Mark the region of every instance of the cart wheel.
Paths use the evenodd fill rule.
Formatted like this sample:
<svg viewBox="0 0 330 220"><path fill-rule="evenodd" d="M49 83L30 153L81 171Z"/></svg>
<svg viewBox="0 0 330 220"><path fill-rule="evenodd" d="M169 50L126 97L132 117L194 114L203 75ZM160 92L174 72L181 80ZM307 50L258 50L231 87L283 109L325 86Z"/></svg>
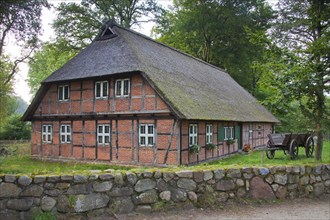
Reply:
<svg viewBox="0 0 330 220"><path fill-rule="evenodd" d="M305 146L306 153L306 157L312 157L314 150L314 141L312 136L310 136L307 140Z"/></svg>
<svg viewBox="0 0 330 220"><path fill-rule="evenodd" d="M271 148L270 143L268 140L266 150L266 155L268 159L273 159L275 155L275 150L269 150L267 149Z"/></svg>
<svg viewBox="0 0 330 220"><path fill-rule="evenodd" d="M299 147L297 142L298 141L292 140L290 144L290 155L291 159L296 159L298 158L298 154L299 148L297 147Z"/></svg>

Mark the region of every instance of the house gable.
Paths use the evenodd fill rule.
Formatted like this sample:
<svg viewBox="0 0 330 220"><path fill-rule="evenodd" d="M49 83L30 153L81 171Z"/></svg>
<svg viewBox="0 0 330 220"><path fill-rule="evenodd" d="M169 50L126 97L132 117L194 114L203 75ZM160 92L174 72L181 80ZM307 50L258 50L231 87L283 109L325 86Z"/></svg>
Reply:
<svg viewBox="0 0 330 220"><path fill-rule="evenodd" d="M49 87L42 97L33 113L33 117L66 117L84 116L117 115L148 114L162 114L169 115L173 113L169 106L168 106L162 98L144 78L140 73L132 73L128 74L118 74L114 76L106 76L101 78L87 79L76 81L71 81L54 83L50 83ZM115 93L116 87L116 83L120 82L124 79L129 82L129 95L125 96L117 96ZM107 92L106 96L99 98L96 94L96 86L100 85L99 82L104 83ZM60 100L59 96L63 87L69 87L69 98L66 100Z"/></svg>

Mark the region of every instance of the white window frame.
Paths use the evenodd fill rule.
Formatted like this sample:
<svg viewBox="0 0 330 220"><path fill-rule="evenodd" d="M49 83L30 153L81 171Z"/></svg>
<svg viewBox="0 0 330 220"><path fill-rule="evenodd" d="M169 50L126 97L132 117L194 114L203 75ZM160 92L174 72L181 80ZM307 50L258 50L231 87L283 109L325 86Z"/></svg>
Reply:
<svg viewBox="0 0 330 220"><path fill-rule="evenodd" d="M52 132L53 134L53 130L52 125L42 125L42 142L45 143L52 143L53 137L51 136L53 136Z"/></svg>
<svg viewBox="0 0 330 220"><path fill-rule="evenodd" d="M206 144L214 143L213 142L213 124L206 124Z"/></svg>
<svg viewBox="0 0 330 220"><path fill-rule="evenodd" d="M69 85L59 85L58 88L58 100L61 101L68 101L70 98L70 90ZM65 96L65 91L67 87L68 94L67 95L67 99ZM62 94L60 96L60 92L61 90Z"/></svg>
<svg viewBox="0 0 330 220"><path fill-rule="evenodd" d="M249 123L248 137L249 139L253 139L253 124L251 123Z"/></svg>
<svg viewBox="0 0 330 220"><path fill-rule="evenodd" d="M224 127L225 134L224 136L224 140L230 140L234 139L234 127Z"/></svg>
<svg viewBox="0 0 330 220"><path fill-rule="evenodd" d="M189 136L189 146L191 146L195 144L198 144L198 124L189 124L189 132L188 130Z"/></svg>
<svg viewBox="0 0 330 220"><path fill-rule="evenodd" d="M110 124L98 124L97 127L97 144L100 145L109 145L111 141L110 139L110 135L111 131ZM108 132L105 132L106 128L107 126L108 128ZM106 138L108 138L108 142L106 142ZM102 129L101 133L99 128L102 128L101 131ZM101 137L101 142L100 140Z"/></svg>
<svg viewBox="0 0 330 220"><path fill-rule="evenodd" d="M128 78L124 79L119 79L115 81L115 96L118 97L128 97L130 94L130 79ZM127 88L128 86L127 90L127 94L124 94L125 90L125 81L128 81ZM120 94L117 93L118 82L120 82Z"/></svg>
<svg viewBox="0 0 330 220"><path fill-rule="evenodd" d="M95 83L95 95L96 99L98 99L107 98L109 93L109 82L107 81L98 81L96 82ZM98 84L100 88L100 96L97 96L97 88ZM105 83L107 87L106 94L104 94L104 85Z"/></svg>
<svg viewBox="0 0 330 220"><path fill-rule="evenodd" d="M61 143L71 143L72 139L72 132L71 125L67 124L62 124L60 127L60 137L61 137L60 139ZM63 130L64 127L64 132ZM64 136L64 141L63 139Z"/></svg>
<svg viewBox="0 0 330 220"><path fill-rule="evenodd" d="M139 127L139 142L140 146L151 147L153 147L155 143L155 125L153 124L140 124ZM152 133L150 132L149 131L149 127L152 127ZM149 138L152 138L152 141L149 140ZM142 139L143 140L144 138L144 143L143 143ZM143 130L144 128L144 132L142 132Z"/></svg>

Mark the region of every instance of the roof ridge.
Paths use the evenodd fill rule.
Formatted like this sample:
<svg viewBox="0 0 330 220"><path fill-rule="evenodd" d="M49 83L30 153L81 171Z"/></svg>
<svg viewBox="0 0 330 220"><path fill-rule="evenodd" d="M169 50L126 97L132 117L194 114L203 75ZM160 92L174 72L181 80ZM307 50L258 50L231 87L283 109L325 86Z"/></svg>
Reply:
<svg viewBox="0 0 330 220"><path fill-rule="evenodd" d="M155 40L150 37L140 33L131 29L126 28L117 24L118 23L114 23L112 27L115 26L122 29L132 33L140 36L141 37L145 38L145 39L163 46L181 54L193 59L197 61L207 65L211 67L221 71L229 75L230 77L230 75L226 70L209 63L201 59L195 57L185 52L170 46L166 44Z"/></svg>

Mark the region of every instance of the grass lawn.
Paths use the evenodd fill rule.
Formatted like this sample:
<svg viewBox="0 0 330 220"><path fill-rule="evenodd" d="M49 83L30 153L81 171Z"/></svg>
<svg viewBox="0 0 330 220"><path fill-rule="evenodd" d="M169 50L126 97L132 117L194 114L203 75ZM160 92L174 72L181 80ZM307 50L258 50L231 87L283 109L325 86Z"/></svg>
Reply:
<svg viewBox="0 0 330 220"><path fill-rule="evenodd" d="M274 159L270 160L267 158L265 152L262 159L262 151L254 151L247 154L239 154L223 159L194 166L180 166L165 168L130 167L109 165L110 164L97 164L73 162L46 162L38 160L34 160L30 158L30 148L28 144L15 144L10 147L13 155L5 157L0 157L0 174L15 174L38 175L66 174L79 173L88 173L94 170L102 170L113 169L119 172L123 172L128 170L137 171L148 170L152 171L161 169L175 171L184 169L195 170L202 170L222 168L223 169L229 168L252 167L262 167L296 165L315 165L323 163L330 164L330 141L325 141L323 148L322 162L318 162L313 158L306 158L304 148L299 148L299 158L296 160L291 160L289 155L284 155L283 151L276 151Z"/></svg>

